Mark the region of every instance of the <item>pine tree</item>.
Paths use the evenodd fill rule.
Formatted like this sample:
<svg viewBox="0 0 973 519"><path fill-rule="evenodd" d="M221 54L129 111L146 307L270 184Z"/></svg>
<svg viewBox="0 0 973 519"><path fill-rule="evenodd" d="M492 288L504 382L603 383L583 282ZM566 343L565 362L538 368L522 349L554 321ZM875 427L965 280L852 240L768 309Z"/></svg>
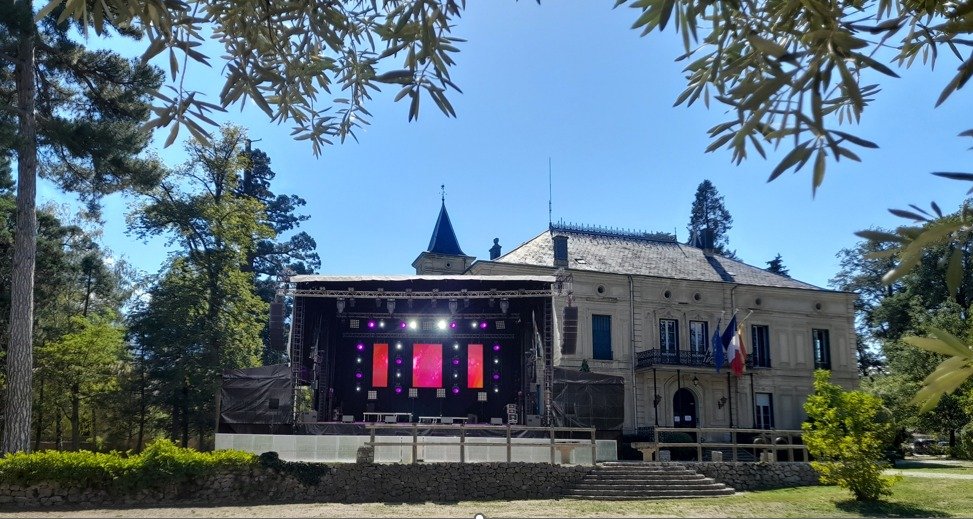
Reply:
<svg viewBox="0 0 973 519"><path fill-rule="evenodd" d="M775 258L767 262L768 266L766 270L773 273L790 278L789 271L783 264L781 255L778 253Z"/></svg>
<svg viewBox="0 0 973 519"><path fill-rule="evenodd" d="M16 151L17 169L16 226L14 231L7 369L7 387L2 452L29 450L33 361L34 286L37 243L36 179L39 170L63 189L77 193L95 210L98 196L134 185L148 186L158 180L159 169L152 160L138 157L151 136L142 126L151 113L147 95L161 85L161 72L138 61L128 61L109 51L89 51L70 38L74 28L67 22L58 22L60 7L35 22L34 2L19 0L0 9L0 104L13 109L0 113L0 149Z"/></svg>
<svg viewBox="0 0 973 519"><path fill-rule="evenodd" d="M709 180L705 180L698 186L695 196L687 229L689 233L691 243L702 238L704 229L708 229L712 234L712 247L719 254L731 258L736 258L735 252L728 249L729 240L727 234L733 223L732 217L724 204L724 198Z"/></svg>

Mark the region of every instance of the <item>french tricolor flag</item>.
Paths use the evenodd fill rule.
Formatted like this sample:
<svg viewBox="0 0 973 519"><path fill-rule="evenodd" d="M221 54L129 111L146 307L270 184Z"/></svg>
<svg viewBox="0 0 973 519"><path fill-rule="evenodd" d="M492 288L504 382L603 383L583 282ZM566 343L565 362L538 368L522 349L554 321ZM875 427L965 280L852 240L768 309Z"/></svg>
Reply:
<svg viewBox="0 0 973 519"><path fill-rule="evenodd" d="M729 363L731 369L735 375L740 376L745 372L745 361L746 353L742 335L742 326L738 326L736 317L734 316L721 336L721 340L727 349L727 356Z"/></svg>

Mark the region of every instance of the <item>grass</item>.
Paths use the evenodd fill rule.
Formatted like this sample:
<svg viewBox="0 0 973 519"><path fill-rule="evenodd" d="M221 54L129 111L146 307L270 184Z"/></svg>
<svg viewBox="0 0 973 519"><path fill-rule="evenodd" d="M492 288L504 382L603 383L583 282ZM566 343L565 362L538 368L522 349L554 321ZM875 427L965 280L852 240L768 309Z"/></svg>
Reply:
<svg viewBox="0 0 973 519"><path fill-rule="evenodd" d="M873 503L859 503L852 500L848 492L835 487L807 487L758 492L741 493L730 497L692 500L664 500L619 502L563 500L468 502L442 504L364 504L352 505L325 503L283 505L264 505L202 508L198 507L183 507L144 509L124 509L44 512L34 511L21 515L33 517L190 517L473 517L478 512L490 517L831 517L969 517L973 508L973 480L935 478L904 478L893 487L894 494L884 501ZM0 517L15 517L22 514L7 514L0 512Z"/></svg>
<svg viewBox="0 0 973 519"><path fill-rule="evenodd" d="M892 470L900 471L905 475L912 473L926 473L945 474L968 475L973 475L973 467L962 467L943 465L942 466L928 467L897 467Z"/></svg>

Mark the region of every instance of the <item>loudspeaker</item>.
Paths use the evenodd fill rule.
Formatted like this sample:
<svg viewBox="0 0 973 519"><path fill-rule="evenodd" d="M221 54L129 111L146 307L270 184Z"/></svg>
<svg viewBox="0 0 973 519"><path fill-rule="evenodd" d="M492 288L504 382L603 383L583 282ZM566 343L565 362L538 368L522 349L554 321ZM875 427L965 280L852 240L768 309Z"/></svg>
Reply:
<svg viewBox="0 0 973 519"><path fill-rule="evenodd" d="M562 354L571 355L576 353L578 330L578 307L564 307L563 316Z"/></svg>
<svg viewBox="0 0 973 519"><path fill-rule="evenodd" d="M273 351L284 351L284 333L283 329L284 321L284 304L281 302L271 302L270 307L269 325L268 327L270 347Z"/></svg>

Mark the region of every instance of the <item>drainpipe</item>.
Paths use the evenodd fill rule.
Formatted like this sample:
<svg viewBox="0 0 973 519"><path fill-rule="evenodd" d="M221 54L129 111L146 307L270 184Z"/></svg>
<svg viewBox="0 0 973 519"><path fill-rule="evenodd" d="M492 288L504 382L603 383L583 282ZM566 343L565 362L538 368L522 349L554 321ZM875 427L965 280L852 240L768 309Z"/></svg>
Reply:
<svg viewBox="0 0 973 519"><path fill-rule="evenodd" d="M638 434L637 407L637 396L638 392L636 376L636 366L637 360L635 338L635 309L634 286L634 280L632 275L627 275L629 284L630 300L630 333L631 355L632 394L633 410L633 421L635 434Z"/></svg>

